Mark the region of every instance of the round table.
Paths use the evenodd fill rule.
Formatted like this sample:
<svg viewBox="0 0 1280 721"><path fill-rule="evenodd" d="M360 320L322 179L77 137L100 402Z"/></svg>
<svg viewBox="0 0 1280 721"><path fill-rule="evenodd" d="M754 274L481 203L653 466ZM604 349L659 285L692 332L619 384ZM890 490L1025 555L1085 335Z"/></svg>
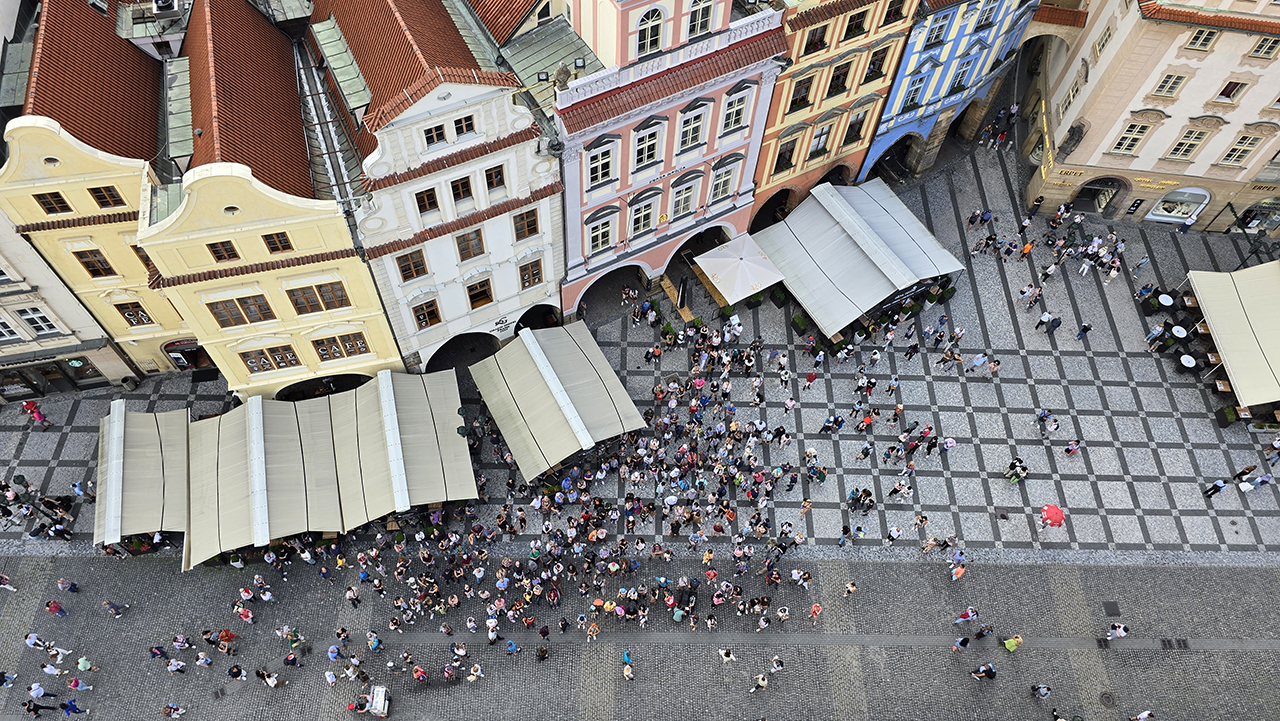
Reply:
<svg viewBox="0 0 1280 721"><path fill-rule="evenodd" d="M1178 325L1174 325L1170 330L1173 336L1177 338L1182 339L1186 338L1188 334L1185 328Z"/></svg>
<svg viewBox="0 0 1280 721"><path fill-rule="evenodd" d="M1188 354L1184 354L1179 359L1181 364L1188 369L1195 368L1197 364L1197 360L1192 356Z"/></svg>
<svg viewBox="0 0 1280 721"><path fill-rule="evenodd" d="M1160 294L1157 298L1160 305L1167 308L1173 306L1174 302L1173 298L1167 294Z"/></svg>

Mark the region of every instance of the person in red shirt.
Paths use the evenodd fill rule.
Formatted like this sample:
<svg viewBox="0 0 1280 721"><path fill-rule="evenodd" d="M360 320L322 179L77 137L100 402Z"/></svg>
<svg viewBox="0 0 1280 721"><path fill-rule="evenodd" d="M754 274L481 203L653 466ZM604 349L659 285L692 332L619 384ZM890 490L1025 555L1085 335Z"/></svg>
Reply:
<svg viewBox="0 0 1280 721"><path fill-rule="evenodd" d="M45 608L50 614L61 617L67 615L67 611L56 600L47 602Z"/></svg>

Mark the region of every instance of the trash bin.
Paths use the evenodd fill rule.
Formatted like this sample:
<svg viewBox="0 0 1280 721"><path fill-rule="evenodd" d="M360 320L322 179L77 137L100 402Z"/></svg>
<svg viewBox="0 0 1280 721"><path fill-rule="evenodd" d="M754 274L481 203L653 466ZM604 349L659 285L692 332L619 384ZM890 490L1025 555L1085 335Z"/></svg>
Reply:
<svg viewBox="0 0 1280 721"><path fill-rule="evenodd" d="M121 385L128 391L132 391L136 390L138 383L137 379L131 376L127 376L121 379Z"/></svg>

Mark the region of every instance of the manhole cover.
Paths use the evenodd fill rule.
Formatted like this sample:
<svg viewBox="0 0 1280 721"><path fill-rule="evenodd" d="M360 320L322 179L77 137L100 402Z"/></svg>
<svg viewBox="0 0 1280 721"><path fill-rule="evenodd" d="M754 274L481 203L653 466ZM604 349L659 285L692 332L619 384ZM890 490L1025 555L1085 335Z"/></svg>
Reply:
<svg viewBox="0 0 1280 721"><path fill-rule="evenodd" d="M1117 601L1107 601L1102 603L1104 611L1106 617L1117 617L1121 616L1120 607Z"/></svg>
<svg viewBox="0 0 1280 721"><path fill-rule="evenodd" d="M1100 701L1104 707L1109 708L1107 709L1115 708L1116 704L1114 696L1109 692L1104 692L1100 694Z"/></svg>
<svg viewBox="0 0 1280 721"><path fill-rule="evenodd" d="M1008 520L1008 510L1000 507L995 507L994 511L997 517L1001 520Z"/></svg>

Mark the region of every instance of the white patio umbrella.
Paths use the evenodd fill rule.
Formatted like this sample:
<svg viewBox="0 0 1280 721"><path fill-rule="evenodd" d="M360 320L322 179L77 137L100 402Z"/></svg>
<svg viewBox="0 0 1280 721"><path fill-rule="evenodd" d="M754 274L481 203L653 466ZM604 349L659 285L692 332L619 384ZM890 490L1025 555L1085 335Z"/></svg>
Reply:
<svg viewBox="0 0 1280 721"><path fill-rule="evenodd" d="M696 263L730 304L736 303L783 280L783 276L748 233L743 234L695 258Z"/></svg>

